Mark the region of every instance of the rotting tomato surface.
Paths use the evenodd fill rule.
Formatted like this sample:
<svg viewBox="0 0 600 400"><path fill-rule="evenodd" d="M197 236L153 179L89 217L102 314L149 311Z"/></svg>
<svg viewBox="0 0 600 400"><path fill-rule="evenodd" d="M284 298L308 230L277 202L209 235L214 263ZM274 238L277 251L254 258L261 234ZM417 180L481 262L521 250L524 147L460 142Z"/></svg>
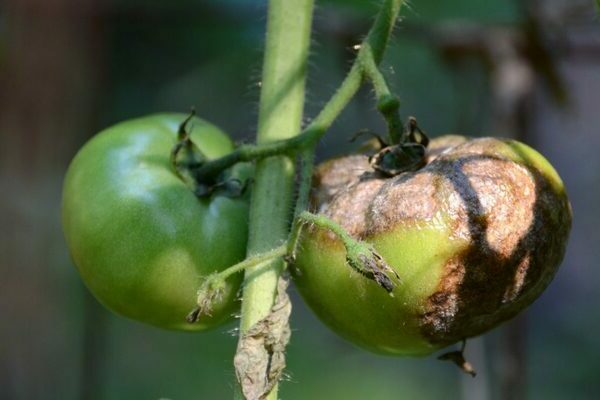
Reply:
<svg viewBox="0 0 600 400"><path fill-rule="evenodd" d="M195 305L196 292L204 276L230 266L244 258L247 239L248 196L233 198L217 193L201 199L177 176L170 162L170 153L177 140L178 127L187 117L182 114L157 114L120 123L97 134L77 153L68 170L63 188L62 224L70 253L86 285L101 303L118 314L163 328L186 330L203 330L225 322L239 306L236 297L242 276L229 278L221 299L214 302L211 315L203 315L196 324L186 323L186 316ZM190 120L190 139L208 160L233 151L232 141L218 128L198 118ZM244 178L248 165L240 164L230 173L231 177Z"/></svg>
<svg viewBox="0 0 600 400"><path fill-rule="evenodd" d="M490 138L470 139L460 136L445 136L432 141L426 155L426 165L420 170L386 178L373 171L366 156L354 155L328 161L318 167L315 174L313 202L318 211L338 223L355 238L371 243L376 251L401 278L391 296L372 280L366 278L348 266L344 247L337 237L323 228L308 225L303 229L294 266L291 270L300 293L317 315L334 331L359 346L378 353L401 355L425 355L458 341L481 334L515 315L535 300L550 282L563 258L571 224L571 210L562 181L548 161L532 148L516 141Z"/></svg>

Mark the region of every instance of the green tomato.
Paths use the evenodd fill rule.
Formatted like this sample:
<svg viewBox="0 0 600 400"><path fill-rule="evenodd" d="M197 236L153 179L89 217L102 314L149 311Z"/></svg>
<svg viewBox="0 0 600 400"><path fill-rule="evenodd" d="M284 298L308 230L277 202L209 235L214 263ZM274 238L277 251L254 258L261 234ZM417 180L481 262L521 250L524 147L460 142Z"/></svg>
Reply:
<svg viewBox="0 0 600 400"><path fill-rule="evenodd" d="M242 276L229 279L222 298L214 303L211 315L202 316L197 324L186 323L186 315L195 307L196 293L204 276L222 270L242 260L246 250L248 209L247 198L232 198L216 195L200 200L174 172L169 160L171 150L177 141L178 126L187 116L179 114L157 114L120 123L97 134L76 155L69 168L64 182L62 220L66 240L73 259L86 285L101 303L118 314L163 328L193 331L211 328L227 321L239 306L236 298ZM195 117L191 122L191 139L208 159L223 156L233 150L232 142L220 129Z"/></svg>
<svg viewBox="0 0 600 400"><path fill-rule="evenodd" d="M533 149L516 141L487 138L470 140L464 137L450 136L434 140L428 150L426 167L414 172L406 172L389 179L373 172L366 156L355 155L329 161L317 168L313 201L321 213L338 223L355 238L368 242L400 278L391 296L374 282L349 267L346 261L346 251L340 240L329 231L315 226L306 226L300 239L293 276L300 293L317 315L336 332L357 345L378 353L397 355L424 355L466 338L478 335L514 316L537 298L552 279L563 257L571 225L571 209L560 177L548 162Z"/></svg>

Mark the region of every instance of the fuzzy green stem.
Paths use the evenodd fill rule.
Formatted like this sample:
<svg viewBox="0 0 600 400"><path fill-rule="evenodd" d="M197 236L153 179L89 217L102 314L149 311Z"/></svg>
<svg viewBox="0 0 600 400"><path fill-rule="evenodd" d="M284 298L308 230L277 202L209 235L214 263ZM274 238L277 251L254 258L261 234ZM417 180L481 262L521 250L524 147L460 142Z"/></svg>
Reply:
<svg viewBox="0 0 600 400"><path fill-rule="evenodd" d="M228 268L216 274L217 278L224 281L230 277L230 276L250 268L260 268L261 265L265 263L282 257L287 254L287 244L284 244L266 252L260 253L247 258L243 261Z"/></svg>
<svg viewBox="0 0 600 400"><path fill-rule="evenodd" d="M288 253L288 247L287 243L283 245L266 252L255 255L247 258L243 261L228 268L222 271L214 273L206 277L197 293L197 305L188 315L186 320L190 323L195 323L203 315L210 315L215 301L221 301L222 294L226 287L226 280L233 275L254 267L257 268L264 264L282 257Z"/></svg>
<svg viewBox="0 0 600 400"><path fill-rule="evenodd" d="M304 86L313 4L312 0L269 0L266 48L259 115L259 125L256 146L243 146L226 157L204 164L195 173L196 178L213 177L221 171L237 162L258 159L252 196L250 215L248 257L267 251L285 240L288 236L294 169L289 154L306 146L303 158L308 161L303 169L303 183L297 206L298 213L307 207L314 152L314 146L350 101L361 85L364 72L357 61L338 90L313 122L299 135L304 99ZM268 264L246 269L240 327L241 337L255 324L269 315L276 296L277 285L282 266L280 260ZM365 41L370 46L373 58L377 64L382 57L403 0L385 0L374 24ZM266 399L277 399L276 386Z"/></svg>
<svg viewBox="0 0 600 400"><path fill-rule="evenodd" d="M300 177L298 194L296 202L295 211L294 215L296 217L302 212L308 209L314 164L315 154L315 146L313 145L302 149L300 156Z"/></svg>
<svg viewBox="0 0 600 400"><path fill-rule="evenodd" d="M388 133L391 144L399 144L403 139L403 124L399 114L400 102L398 98L392 94L383 75L377 65L370 45L365 44L360 55L359 60L361 66L363 70L364 76L370 80L374 88L377 99L377 105L378 109L386 121L388 128Z"/></svg>
<svg viewBox="0 0 600 400"><path fill-rule="evenodd" d="M359 242L354 239L344 228L332 220L322 215L314 214L307 212L302 212L296 217L304 223L311 223L316 225L322 228L330 230L333 233L340 239L346 248L351 248L356 246Z"/></svg>
<svg viewBox="0 0 600 400"><path fill-rule="evenodd" d="M314 166L315 150L315 145L302 149L300 156L301 169L300 174L300 180L294 215L294 220L290 232L288 242L288 255L294 256L296 252L296 248L300 231L301 230L302 220L298 217L304 212L308 210L310 199L310 192L312 184L312 178Z"/></svg>
<svg viewBox="0 0 600 400"><path fill-rule="evenodd" d="M276 155L293 153L302 147L313 145L320 139L351 100L361 86L365 69L360 63L369 60L377 66L384 53L400 9L404 0L385 0L374 24L361 46L356 60L348 74L340 86L311 124L298 135L292 136L287 139L266 143L260 141L255 145L243 145L224 157L206 163L193 172L198 181L213 178L221 172L239 162L258 160ZM289 136L289 132L279 131L283 138ZM263 92L267 82L263 80Z"/></svg>
<svg viewBox="0 0 600 400"><path fill-rule="evenodd" d="M296 136L300 131L304 105L305 75L309 48L313 6L313 0L269 0L267 28L259 113L257 144L263 144ZM269 250L286 240L289 227L289 211L292 200L294 172L293 160L287 155L261 159L256 166L255 183L253 187L249 220L249 239L247 253L249 257ZM282 261L274 261L265 266L247 268L245 276L240 327L241 338L255 324L269 315L277 294L277 286L282 267ZM277 399L277 385L268 394L267 399Z"/></svg>
<svg viewBox="0 0 600 400"><path fill-rule="evenodd" d="M401 280L394 269L389 266L370 244L353 238L343 227L332 220L322 215L317 215L305 211L297 214L297 220L299 225L303 223L310 223L334 233L342 243L346 251L346 260L349 266L362 275L374 281L391 295L396 285L396 281ZM296 255L292 253L292 258Z"/></svg>

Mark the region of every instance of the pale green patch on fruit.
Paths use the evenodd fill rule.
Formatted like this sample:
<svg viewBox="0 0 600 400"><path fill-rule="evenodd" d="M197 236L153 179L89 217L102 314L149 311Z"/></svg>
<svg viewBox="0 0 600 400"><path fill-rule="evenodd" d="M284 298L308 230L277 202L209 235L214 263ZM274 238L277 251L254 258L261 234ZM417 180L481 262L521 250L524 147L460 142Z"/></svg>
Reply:
<svg viewBox="0 0 600 400"><path fill-rule="evenodd" d="M443 268L447 261L467 245L464 241L452 240L448 227L436 225L432 227L414 227L400 226L381 235L367 239L388 264L397 272L401 279L391 296L374 282L351 269L346 262L344 249L340 242L330 237L325 230L304 235L300 245L302 249L297 260L297 285L311 307L327 325L347 339L371 351L383 354L420 356L429 354L439 348L427 341L420 332L419 318L424 310L427 300L436 290L443 273Z"/></svg>
<svg viewBox="0 0 600 400"><path fill-rule="evenodd" d="M444 272L444 265L452 256L457 254L467 246L467 242L451 238L451 232L447 229L400 226L379 236L368 239L374 246L378 253L382 255L387 263L394 268L401 278L401 284L393 291L394 296L404 299L403 303L412 314L422 311L423 302L435 292Z"/></svg>
<svg viewBox="0 0 600 400"><path fill-rule="evenodd" d="M505 143L509 152L507 156L511 159L517 162L520 162L526 166L535 168L548 182L556 194L565 195L565 190L564 185L560 177L554 168L547 159L534 149L520 142L511 140Z"/></svg>

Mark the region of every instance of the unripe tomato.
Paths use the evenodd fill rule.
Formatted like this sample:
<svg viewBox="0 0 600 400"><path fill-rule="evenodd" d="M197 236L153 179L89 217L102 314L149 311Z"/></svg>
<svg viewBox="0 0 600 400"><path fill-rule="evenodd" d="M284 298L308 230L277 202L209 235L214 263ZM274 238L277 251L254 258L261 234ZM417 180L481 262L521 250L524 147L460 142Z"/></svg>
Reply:
<svg viewBox="0 0 600 400"><path fill-rule="evenodd" d="M230 266L244 258L247 238L247 197L231 198L216 194L200 200L174 172L169 160L171 150L177 141L177 129L187 116L178 114L157 114L120 123L97 134L76 155L69 168L64 182L62 218L64 232L71 255L86 285L101 303L118 314L163 328L187 330L202 330L226 322L238 306L236 295L240 285L241 275L229 280L221 299L213 304L211 315L202 316L196 325L187 323L186 316L195 306L196 292L205 276ZM195 117L191 122L191 139L207 158L216 158L233 150L232 143L222 130Z"/></svg>
<svg viewBox="0 0 600 400"><path fill-rule="evenodd" d="M471 139L456 135L433 140L426 156L426 166L415 172L405 172L391 178L385 178L371 169L367 157L358 155L328 161L317 168L314 201L320 213L334 220L355 238L368 242L400 278L391 296L374 282L349 267L346 261L346 251L339 238L323 228L306 226L301 236L293 274L301 295L320 318L337 333L360 346L378 353L404 355L424 355L466 338L478 335L514 316L537 298L552 279L563 257L571 224L571 210L561 179L551 165L536 151L517 141L490 138Z"/></svg>

